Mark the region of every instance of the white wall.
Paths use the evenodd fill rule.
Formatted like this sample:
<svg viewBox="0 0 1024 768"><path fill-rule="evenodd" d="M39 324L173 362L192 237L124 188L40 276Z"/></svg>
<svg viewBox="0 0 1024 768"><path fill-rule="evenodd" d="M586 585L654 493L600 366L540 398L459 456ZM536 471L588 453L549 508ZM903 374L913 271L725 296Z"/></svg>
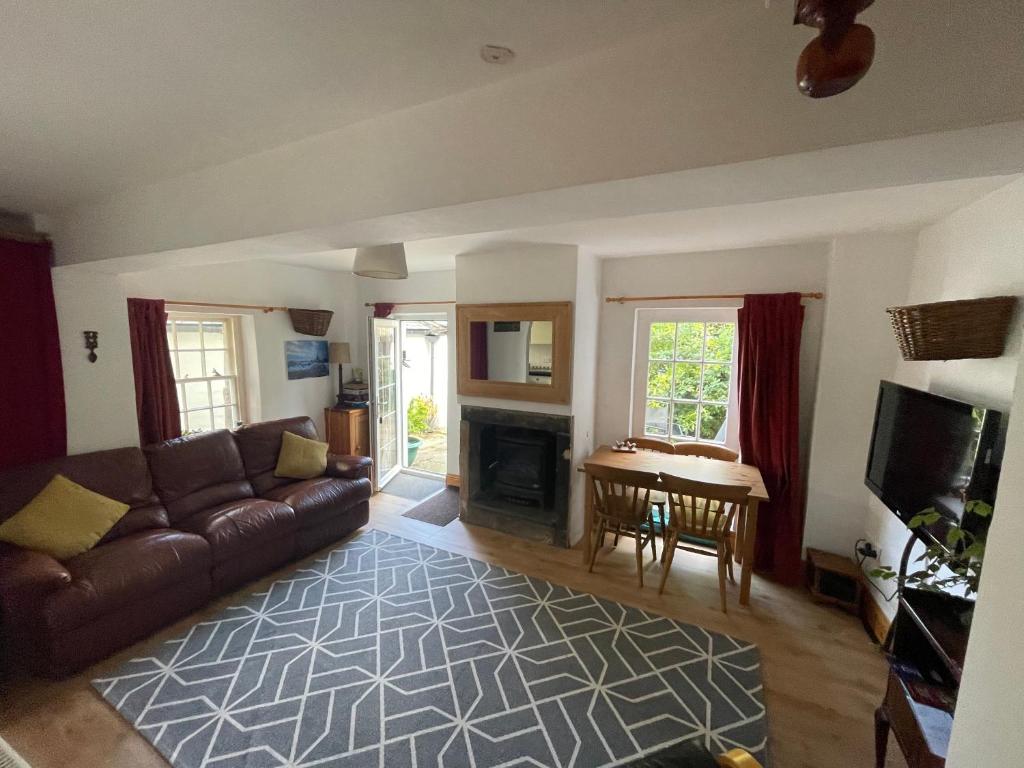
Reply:
<svg viewBox="0 0 1024 768"><path fill-rule="evenodd" d="M126 302L128 297L259 304L335 310L327 341L350 341L350 328L345 321L345 310L350 298L352 276L260 261L114 275L92 272L82 267L61 267L54 269L54 285L62 343L68 418L69 452L73 453L138 443ZM323 408L333 403L337 384L336 374L323 378L287 381L284 358L285 340L308 338L293 331L287 312L239 311L251 317L256 348L245 351L257 359L260 409L259 418L266 420L298 415L311 415L323 435ZM100 330L99 362L89 365L81 348L81 330Z"/></svg>
<svg viewBox="0 0 1024 768"><path fill-rule="evenodd" d="M1020 660L1024 650L1024 637L1020 630L1024 623L1024 574L1020 561L1020 544L1024 539L1024 356L1018 362L1014 399L1010 409L1014 416L1009 432L996 513L990 528L978 602L974 615L947 762L948 768L975 768L979 766L1009 766L1018 764L1024 751L1024 730L1021 726L1021 705L1024 688L1024 665ZM1017 223L1023 220L1018 210Z"/></svg>
<svg viewBox="0 0 1024 768"><path fill-rule="evenodd" d="M572 447L572 469L578 468L593 451L595 444L596 395L598 375L598 338L601 297L601 263L590 254L580 254L577 265L577 287L574 305L574 327L572 401L573 424ZM583 536L585 514L584 505L586 476L573 470L572 475L571 511L569 523L569 542L576 544Z"/></svg>
<svg viewBox="0 0 1024 768"><path fill-rule="evenodd" d="M742 293L808 292L825 290L829 250L826 244L811 243L704 253L662 255L603 260L602 292L605 296ZM605 444L628 436L636 312L639 308L696 306L727 307L741 306L742 300L606 303L602 300L600 307L600 337L598 367L596 442ZM822 301L807 300L801 347L800 426L802 456L806 457L809 448L824 310Z"/></svg>
<svg viewBox="0 0 1024 768"><path fill-rule="evenodd" d="M905 302L917 242L917 232L898 234L869 234L835 239L829 258L820 366L807 485L807 506L804 545L849 555L857 539L863 536L868 497L863 480L879 380L891 376L899 356L885 308Z"/></svg>
<svg viewBox="0 0 1024 768"><path fill-rule="evenodd" d="M917 303L994 295L1024 295L1024 259L1020 250L1024 239L1024 179L1007 186L924 229L920 232L906 303ZM988 406L1004 412L1010 410L1021 352L1020 308L1004 356L994 359L972 359L941 362L898 362L891 374L892 380L942 395ZM903 523L870 494L866 494L868 508L864 535L878 546L885 564L896 565L909 535ZM891 616L896 611L892 602L882 606ZM1000 491L996 515L1000 515L1003 495ZM1024 588L1024 580L1018 580L1018 586ZM891 593L891 583L884 586Z"/></svg>

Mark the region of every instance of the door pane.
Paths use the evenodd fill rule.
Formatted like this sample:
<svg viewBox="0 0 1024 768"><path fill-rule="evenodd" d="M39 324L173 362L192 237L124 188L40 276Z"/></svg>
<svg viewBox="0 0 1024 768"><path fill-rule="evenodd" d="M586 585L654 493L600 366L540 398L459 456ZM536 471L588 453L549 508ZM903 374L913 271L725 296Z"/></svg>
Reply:
<svg viewBox="0 0 1024 768"><path fill-rule="evenodd" d="M669 403L665 401L652 400L648 400L646 404L645 417L644 434L655 436L668 436L668 423Z"/></svg>

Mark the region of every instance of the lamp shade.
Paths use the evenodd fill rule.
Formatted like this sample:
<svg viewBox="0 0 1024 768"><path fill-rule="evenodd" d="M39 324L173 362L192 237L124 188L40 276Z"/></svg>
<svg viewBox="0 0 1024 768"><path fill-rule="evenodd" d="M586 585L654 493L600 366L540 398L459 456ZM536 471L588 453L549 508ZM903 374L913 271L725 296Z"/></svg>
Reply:
<svg viewBox="0 0 1024 768"><path fill-rule="evenodd" d="M351 363L351 358L350 343L331 343L329 346L329 362L332 364L346 364Z"/></svg>
<svg viewBox="0 0 1024 768"><path fill-rule="evenodd" d="M361 247L356 250L353 272L359 276L382 279L404 279L408 277L405 251L403 242L377 246Z"/></svg>

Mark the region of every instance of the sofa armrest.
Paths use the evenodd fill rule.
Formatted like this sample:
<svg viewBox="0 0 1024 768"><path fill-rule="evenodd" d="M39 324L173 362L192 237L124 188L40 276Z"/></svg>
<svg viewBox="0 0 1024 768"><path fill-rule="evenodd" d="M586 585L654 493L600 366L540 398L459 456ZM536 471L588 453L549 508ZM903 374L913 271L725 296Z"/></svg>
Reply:
<svg viewBox="0 0 1024 768"><path fill-rule="evenodd" d="M370 478L373 460L364 456L354 456L330 454L327 457L327 465L325 473L327 476L348 479Z"/></svg>
<svg viewBox="0 0 1024 768"><path fill-rule="evenodd" d="M0 608L6 613L18 613L30 607L42 597L71 583L72 578L70 573L64 565L49 555L37 551L24 549L10 544L0 543Z"/></svg>

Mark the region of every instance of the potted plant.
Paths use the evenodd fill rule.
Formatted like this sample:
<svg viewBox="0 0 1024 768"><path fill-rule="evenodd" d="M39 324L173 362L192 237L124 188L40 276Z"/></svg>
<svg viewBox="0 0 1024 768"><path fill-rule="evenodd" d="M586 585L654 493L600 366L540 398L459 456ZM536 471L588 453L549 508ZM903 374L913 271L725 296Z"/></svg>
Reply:
<svg viewBox="0 0 1024 768"><path fill-rule="evenodd" d="M411 399L407 411L407 466L413 466L419 449L423 441L421 436L430 432L436 419L437 408L432 398L425 395L417 395Z"/></svg>
<svg viewBox="0 0 1024 768"><path fill-rule="evenodd" d="M935 592L943 592L963 585L966 596L977 594L985 551L984 535L972 531L985 529L983 525L976 527L972 518L985 519L992 517L993 507L983 501L975 500L965 503L963 519L959 523L951 521L945 535L945 546L939 543L931 543L917 559L921 565L916 571L907 574L900 586ZM910 519L907 526L912 529L933 525L943 519L943 515L934 508L927 508ZM890 566L882 566L869 572L872 577L888 580L898 577L898 573Z"/></svg>

